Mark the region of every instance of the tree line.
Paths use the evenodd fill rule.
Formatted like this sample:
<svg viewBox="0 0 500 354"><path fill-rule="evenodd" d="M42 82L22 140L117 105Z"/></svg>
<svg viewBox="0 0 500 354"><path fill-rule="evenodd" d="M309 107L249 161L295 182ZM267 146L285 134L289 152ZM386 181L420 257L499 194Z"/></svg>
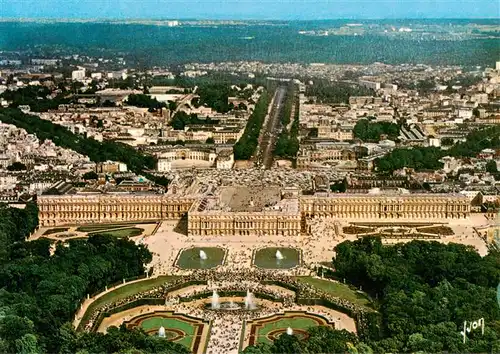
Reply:
<svg viewBox="0 0 500 354"><path fill-rule="evenodd" d="M286 93L284 105L280 113L280 122L282 126L282 129L277 141L273 152L274 156L294 160L296 159L299 148L299 142L298 138L299 128L299 103L295 85L290 84ZM293 121L289 131L287 128L291 118L293 112Z"/></svg>
<svg viewBox="0 0 500 354"><path fill-rule="evenodd" d="M306 89L306 96L312 97L312 96L316 97L316 101L319 103L328 103L333 104L348 103L351 96L373 96L374 92L373 90L356 85L339 82L332 82L324 80L316 80L313 85L308 85Z"/></svg>
<svg viewBox="0 0 500 354"><path fill-rule="evenodd" d="M108 160L119 161L127 164L129 170L138 173L142 173L146 170L155 168L156 164L156 160L153 156L141 154L132 147L121 143L110 141L106 141L100 142L92 138L87 138L82 135L78 135L71 132L66 128L58 124L56 124L33 115L25 114L19 110L15 109L0 109L0 121L7 124L11 124L24 129L31 134L36 134L40 140L50 139L58 146L70 149L87 156L94 162L104 162Z"/></svg>
<svg viewBox="0 0 500 354"><path fill-rule="evenodd" d="M235 160L247 160L251 158L258 144L258 140L261 129L264 122L271 99L271 94L266 90L264 90L261 95L256 105L254 110L250 116L242 136L234 146L234 154Z"/></svg>

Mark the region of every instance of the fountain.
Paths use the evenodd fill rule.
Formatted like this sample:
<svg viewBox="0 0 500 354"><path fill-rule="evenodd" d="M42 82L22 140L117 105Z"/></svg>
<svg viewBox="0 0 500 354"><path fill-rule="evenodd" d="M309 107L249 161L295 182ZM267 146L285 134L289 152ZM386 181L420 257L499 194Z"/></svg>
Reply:
<svg viewBox="0 0 500 354"><path fill-rule="evenodd" d="M249 310L253 310L256 309L256 306L254 302L253 294L248 290L247 289L247 294L245 298L245 309Z"/></svg>
<svg viewBox="0 0 500 354"><path fill-rule="evenodd" d="M201 260L205 260L207 259L207 255L205 251L201 250L199 252L199 257Z"/></svg>
<svg viewBox="0 0 500 354"><path fill-rule="evenodd" d="M211 308L215 310L216 309L220 309L220 307L219 296L215 290L213 290L211 305Z"/></svg>
<svg viewBox="0 0 500 354"><path fill-rule="evenodd" d="M160 338L164 338L166 337L165 328L162 326L161 326L158 331L158 335Z"/></svg>
<svg viewBox="0 0 500 354"><path fill-rule="evenodd" d="M250 291L247 291L247 295L244 300L244 302L237 302L233 300L225 301L221 301L219 295L216 290L213 290L212 296L211 303L207 303L203 305L205 309L217 310L222 311L247 310L257 310L257 305L254 300L253 295Z"/></svg>
<svg viewBox="0 0 500 354"><path fill-rule="evenodd" d="M293 329L290 327L288 327L286 331L286 334L289 335L293 335Z"/></svg>
<svg viewBox="0 0 500 354"><path fill-rule="evenodd" d="M279 260L283 260L284 258L284 257L280 251L278 250L277 249L275 256L276 259Z"/></svg>

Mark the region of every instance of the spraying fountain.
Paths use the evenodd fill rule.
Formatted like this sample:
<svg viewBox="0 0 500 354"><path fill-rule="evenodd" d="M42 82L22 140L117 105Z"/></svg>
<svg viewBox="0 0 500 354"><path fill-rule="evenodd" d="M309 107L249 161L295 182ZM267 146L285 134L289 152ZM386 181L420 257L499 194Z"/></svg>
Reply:
<svg viewBox="0 0 500 354"><path fill-rule="evenodd" d="M279 260L283 260L284 258L284 257L280 251L278 250L277 249L275 256L276 259Z"/></svg>
<svg viewBox="0 0 500 354"><path fill-rule="evenodd" d="M247 294L245 298L245 309L249 310L253 310L256 309L256 306L254 302L253 294L248 290L247 289Z"/></svg>
<svg viewBox="0 0 500 354"><path fill-rule="evenodd" d="M199 252L199 257L201 260L205 260L207 259L207 255L205 251L201 250Z"/></svg>
<svg viewBox="0 0 500 354"><path fill-rule="evenodd" d="M166 337L165 328L162 326L161 326L158 331L158 335L160 338L164 338Z"/></svg>
<svg viewBox="0 0 500 354"><path fill-rule="evenodd" d="M223 311L246 310L250 311L251 310L256 310L258 307L255 302L253 294L249 290L243 302L237 301L231 300L233 299L228 299L228 301L221 301L219 295L216 290L213 290L211 301L211 303L204 304L204 308L214 310Z"/></svg>
<svg viewBox="0 0 500 354"><path fill-rule="evenodd" d="M220 309L220 305L219 296L215 290L213 290L212 298L211 303L211 308L215 310L216 309Z"/></svg>
<svg viewBox="0 0 500 354"><path fill-rule="evenodd" d="M286 334L291 336L292 334L293 336L293 329L290 327L288 327L286 331Z"/></svg>

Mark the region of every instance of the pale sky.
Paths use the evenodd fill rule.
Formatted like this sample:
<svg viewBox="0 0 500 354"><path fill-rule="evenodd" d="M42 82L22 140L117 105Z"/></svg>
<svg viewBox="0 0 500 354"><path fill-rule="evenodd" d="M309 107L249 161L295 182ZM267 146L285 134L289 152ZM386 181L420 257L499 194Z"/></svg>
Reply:
<svg viewBox="0 0 500 354"><path fill-rule="evenodd" d="M332 19L344 18L349 19L412 18L500 18L500 0L252 0L127 0L0 0L0 18L106 18L119 19L130 18L181 19L185 18L208 19L268 19L297 20Z"/></svg>

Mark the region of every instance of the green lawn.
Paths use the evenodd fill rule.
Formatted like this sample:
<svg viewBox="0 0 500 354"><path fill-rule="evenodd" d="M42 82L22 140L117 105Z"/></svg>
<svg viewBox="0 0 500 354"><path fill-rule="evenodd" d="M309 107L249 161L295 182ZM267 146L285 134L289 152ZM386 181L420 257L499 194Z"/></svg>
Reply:
<svg viewBox="0 0 500 354"><path fill-rule="evenodd" d="M92 232L106 230L114 229L124 227L130 226L130 224L106 224L100 225L101 224L97 225L81 226L77 227L76 231L85 232Z"/></svg>
<svg viewBox="0 0 500 354"><path fill-rule="evenodd" d="M183 250L178 257L176 264L177 267L184 269L207 269L217 267L223 263L226 250L222 248L214 247L204 247L202 248L195 247ZM205 252L207 256L207 259L200 259L200 252L201 250Z"/></svg>
<svg viewBox="0 0 500 354"><path fill-rule="evenodd" d="M153 316L147 319L146 319L141 322L141 327L147 332L154 330L156 333L162 325L166 329L168 335L168 329L177 329L182 331L185 335L176 342L185 346L188 348L192 348L195 334L195 329L192 324L186 322L179 319L173 318L155 317Z"/></svg>
<svg viewBox="0 0 500 354"><path fill-rule="evenodd" d="M298 249L292 248L280 247L282 248L270 247L266 247L268 248L263 248L256 251L253 263L256 267L267 269L289 269L298 266L300 263L300 253ZM284 259L277 259L276 254L278 250L282 255Z"/></svg>
<svg viewBox="0 0 500 354"><path fill-rule="evenodd" d="M338 297L343 298L353 303L364 307L371 310L370 305L370 300L363 294L351 289L346 285L341 283L324 280L311 277L295 277L298 281L309 284L325 292L329 293L334 296Z"/></svg>
<svg viewBox="0 0 500 354"><path fill-rule="evenodd" d="M61 232L65 232L69 230L69 228L52 228L54 229L49 229L44 232L43 235L49 235Z"/></svg>
<svg viewBox="0 0 500 354"><path fill-rule="evenodd" d="M133 227L133 228L118 229L106 230L94 232L89 234L89 236L93 234L99 234L116 237L120 238L127 237L132 237L141 235L144 231L144 229L140 228Z"/></svg>
<svg viewBox="0 0 500 354"><path fill-rule="evenodd" d="M141 222L142 221L138 221L136 222L129 222L105 224L94 224L82 225L77 227L76 231L84 232L88 232L91 233L97 231L107 230L120 228L131 227L142 224L154 224L156 223L151 221L147 221Z"/></svg>
<svg viewBox="0 0 500 354"><path fill-rule="evenodd" d="M270 322L265 324L260 328L257 329L257 343L267 343L272 344L272 340L268 337L269 333L278 330L284 333L281 335L286 335L285 333L287 328L289 327L293 330L299 330L299 329L306 330L310 327L315 327L319 325L313 319L305 317L301 317L295 318L285 316L280 319L276 321ZM301 332L295 331L295 335L302 339Z"/></svg>
<svg viewBox="0 0 500 354"><path fill-rule="evenodd" d="M100 307L105 304L110 303L115 301L135 294L144 291L148 290L161 285L176 278L176 276L158 276L160 277L147 279L138 282L123 286L104 295L93 302L89 307L83 317L79 325L84 325L88 320L94 309Z"/></svg>

